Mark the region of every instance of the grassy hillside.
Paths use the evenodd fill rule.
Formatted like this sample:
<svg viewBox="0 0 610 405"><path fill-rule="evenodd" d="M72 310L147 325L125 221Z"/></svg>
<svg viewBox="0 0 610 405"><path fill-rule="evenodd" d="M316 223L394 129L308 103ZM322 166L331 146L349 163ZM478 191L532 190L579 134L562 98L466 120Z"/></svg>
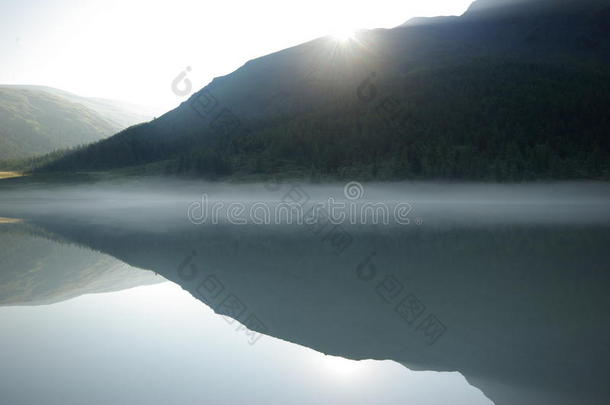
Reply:
<svg viewBox="0 0 610 405"><path fill-rule="evenodd" d="M28 85L4 85L0 87L12 89L29 90L37 92L44 92L58 97L73 103L80 104L92 110L108 121L114 126L123 129L136 124L151 120L153 116L158 115L158 111L133 104L121 101L98 98L84 97L58 89L46 86Z"/></svg>
<svg viewBox="0 0 610 405"><path fill-rule="evenodd" d="M77 104L45 92L0 87L0 160L25 157L49 152L57 149L90 143L111 135L121 128L111 123L92 110L80 104Z"/></svg>

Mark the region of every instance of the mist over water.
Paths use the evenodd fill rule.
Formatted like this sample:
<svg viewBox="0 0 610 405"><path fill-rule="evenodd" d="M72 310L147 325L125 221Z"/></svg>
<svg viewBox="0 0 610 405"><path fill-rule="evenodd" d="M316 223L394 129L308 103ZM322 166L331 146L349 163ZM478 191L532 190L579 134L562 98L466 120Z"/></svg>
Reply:
<svg viewBox="0 0 610 405"><path fill-rule="evenodd" d="M142 225L172 219L174 225L181 224L180 218L187 220L188 206L200 202L204 194L210 203L223 202L227 205L238 202L249 206L258 202L273 204L292 200L291 194L295 189L307 198L307 203L326 202L331 198L338 202L349 202L354 204L377 203L395 204L406 203L412 206L410 217L432 225L461 224L544 224L601 225L610 223L610 187L607 183L585 182L567 182L530 184L483 184L471 183L461 184L427 183L361 183L362 193L355 199L346 198L344 184L325 184L258 183L253 184L211 183L179 180L158 180L152 183L122 181L88 185L52 186L41 184L24 187L0 189L0 214L7 216L34 216L68 215L92 219L108 216ZM227 222L227 211L218 211L218 222Z"/></svg>

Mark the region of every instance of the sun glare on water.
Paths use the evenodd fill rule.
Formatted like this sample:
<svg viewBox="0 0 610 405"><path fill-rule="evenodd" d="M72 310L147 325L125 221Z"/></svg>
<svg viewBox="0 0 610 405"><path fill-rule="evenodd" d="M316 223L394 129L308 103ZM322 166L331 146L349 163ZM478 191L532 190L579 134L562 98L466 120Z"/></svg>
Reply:
<svg viewBox="0 0 610 405"><path fill-rule="evenodd" d="M323 368L324 369L333 376L343 378L352 377L362 372L365 368L363 362L347 359L340 357L328 355L324 355L322 362Z"/></svg>

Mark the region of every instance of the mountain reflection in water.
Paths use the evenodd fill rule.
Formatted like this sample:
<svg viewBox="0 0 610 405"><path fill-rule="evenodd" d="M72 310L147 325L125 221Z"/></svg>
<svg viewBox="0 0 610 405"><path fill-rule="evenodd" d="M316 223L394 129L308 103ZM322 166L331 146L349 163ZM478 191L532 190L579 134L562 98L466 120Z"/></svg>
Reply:
<svg viewBox="0 0 610 405"><path fill-rule="evenodd" d="M248 345L246 336L206 306L171 282L119 292L89 295L49 306L0 308L0 321L4 325L20 325L2 332L0 353L3 364L0 383L2 404L57 404L76 403L99 404L237 404L241 403L340 404L371 404L422 403L440 405L455 401L476 405L491 404L478 389L469 386L462 376L456 373L413 372L394 362L369 360L360 362L325 355L310 349L265 336L253 346Z"/></svg>

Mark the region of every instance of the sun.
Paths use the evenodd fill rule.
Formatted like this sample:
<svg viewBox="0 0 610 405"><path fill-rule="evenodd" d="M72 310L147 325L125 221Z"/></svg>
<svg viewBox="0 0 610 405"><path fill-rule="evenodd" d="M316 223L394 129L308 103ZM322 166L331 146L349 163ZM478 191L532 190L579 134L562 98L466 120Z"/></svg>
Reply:
<svg viewBox="0 0 610 405"><path fill-rule="evenodd" d="M350 27L335 27L330 34L333 38L340 42L346 42L354 38L355 34L355 29Z"/></svg>

